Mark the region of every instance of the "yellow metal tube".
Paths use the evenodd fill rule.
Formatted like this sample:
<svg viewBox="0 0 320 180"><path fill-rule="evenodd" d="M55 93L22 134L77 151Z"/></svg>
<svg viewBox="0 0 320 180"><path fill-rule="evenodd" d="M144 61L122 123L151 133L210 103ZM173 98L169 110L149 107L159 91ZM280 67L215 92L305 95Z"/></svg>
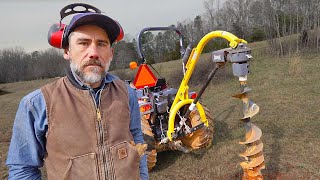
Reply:
<svg viewBox="0 0 320 180"><path fill-rule="evenodd" d="M167 136L170 141L172 140L172 135L174 132L174 124L176 115L180 108L181 109L184 105L191 104L193 101L193 99L184 99L186 100L182 100L175 105L172 109L170 113L168 125L169 127L168 126ZM198 109L201 120L208 128L208 121L205 115L205 112L201 104L199 102L196 104L196 108Z"/></svg>

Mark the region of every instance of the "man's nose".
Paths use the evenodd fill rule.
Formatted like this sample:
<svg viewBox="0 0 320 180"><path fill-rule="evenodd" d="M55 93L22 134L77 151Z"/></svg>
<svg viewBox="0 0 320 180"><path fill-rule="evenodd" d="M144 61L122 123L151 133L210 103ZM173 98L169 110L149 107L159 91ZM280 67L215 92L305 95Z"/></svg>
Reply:
<svg viewBox="0 0 320 180"><path fill-rule="evenodd" d="M92 59L98 59L99 56L98 55L97 46L95 44L91 44L89 48L89 57Z"/></svg>

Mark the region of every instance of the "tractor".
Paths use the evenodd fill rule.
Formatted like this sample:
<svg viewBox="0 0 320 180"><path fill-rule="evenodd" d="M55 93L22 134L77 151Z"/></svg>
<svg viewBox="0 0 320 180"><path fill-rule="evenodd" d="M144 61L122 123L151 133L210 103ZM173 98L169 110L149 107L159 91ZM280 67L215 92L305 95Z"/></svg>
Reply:
<svg viewBox="0 0 320 180"><path fill-rule="evenodd" d="M252 57L250 48L247 46L247 42L226 31L213 31L204 36L194 48L191 42L185 49L184 44L184 37L181 31L172 25L168 27L148 27L140 31L137 40L137 46L138 54L141 60L134 81L127 81L137 92L141 116L141 124L144 138L148 146L146 152L149 172L155 167L157 160L157 153L169 150L178 150L184 153L202 151L208 148L212 144L214 125L213 117L209 110L200 100L202 95L219 68L223 66L226 62L232 63L233 74L239 78L240 86L240 93L233 96L242 100L244 117L241 119L246 130L245 141L239 143L247 146L247 150L239 155L244 157L245 161L240 164L244 171L243 179L262 179L261 169L264 169L263 143L260 139L262 132L258 127L251 123L250 119L259 112L259 106L248 98L248 93L251 89L247 85L247 76L249 72L249 62ZM183 78L179 87L175 88L169 87L165 79L161 77L151 64L148 63L143 52L141 42L143 34L148 31L174 31L179 37L179 43L182 62L182 70ZM221 38L226 39L229 43L230 48L218 50L212 52L212 60L215 65L204 84L198 92L189 91L188 83L194 70L196 64L204 47L210 40L216 38ZM130 62L130 69L138 68L137 62Z"/></svg>

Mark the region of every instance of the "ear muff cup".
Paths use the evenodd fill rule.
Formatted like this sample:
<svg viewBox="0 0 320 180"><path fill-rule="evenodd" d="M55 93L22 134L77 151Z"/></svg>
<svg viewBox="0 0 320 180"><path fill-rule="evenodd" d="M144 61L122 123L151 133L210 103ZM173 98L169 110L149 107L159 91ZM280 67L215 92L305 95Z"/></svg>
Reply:
<svg viewBox="0 0 320 180"><path fill-rule="evenodd" d="M47 35L48 41L48 43L52 46L60 49L64 47L65 47L66 43L65 41L66 41L64 36L67 25L60 23L62 24L58 23L57 24L53 24L50 28L48 32L48 37Z"/></svg>
<svg viewBox="0 0 320 180"><path fill-rule="evenodd" d="M118 42L122 40L124 36L124 32L122 26L116 21L115 21L119 27L120 31L119 35L118 36L115 41L116 42Z"/></svg>

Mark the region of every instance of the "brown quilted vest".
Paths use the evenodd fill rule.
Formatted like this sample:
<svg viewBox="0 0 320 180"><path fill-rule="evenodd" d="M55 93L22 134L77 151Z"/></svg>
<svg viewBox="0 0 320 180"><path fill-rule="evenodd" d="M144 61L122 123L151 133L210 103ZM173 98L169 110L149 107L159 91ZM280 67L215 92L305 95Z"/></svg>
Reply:
<svg viewBox="0 0 320 180"><path fill-rule="evenodd" d="M115 80L111 83L106 84L106 88L102 92L100 106L97 108L88 90L83 90L76 88L65 76L55 82L47 85L41 88L46 102L48 125L47 140L46 144L47 156L45 159L47 174L49 180L60 180L65 179L86 180L97 179L102 180L107 179L114 180L139 179L139 165L140 159L137 151L129 142L134 141L129 129L130 119L130 113L127 87L123 81L119 80Z"/></svg>

